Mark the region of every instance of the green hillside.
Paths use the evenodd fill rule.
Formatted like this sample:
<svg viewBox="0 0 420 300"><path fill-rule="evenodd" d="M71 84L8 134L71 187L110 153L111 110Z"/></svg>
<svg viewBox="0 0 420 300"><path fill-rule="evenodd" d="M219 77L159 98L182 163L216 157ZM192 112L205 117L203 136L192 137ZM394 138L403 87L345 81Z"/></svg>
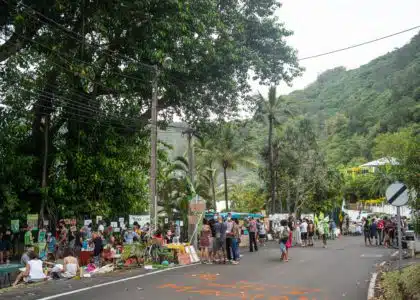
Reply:
<svg viewBox="0 0 420 300"><path fill-rule="evenodd" d="M302 113L314 120L316 128L329 162L335 165L373 159L372 144L374 137L381 133L394 132L419 122L420 118L420 34L418 34L406 45L401 48L380 57L357 69L347 71L343 66L325 72L319 76L317 80L305 89L293 92L287 97L295 103Z"/></svg>

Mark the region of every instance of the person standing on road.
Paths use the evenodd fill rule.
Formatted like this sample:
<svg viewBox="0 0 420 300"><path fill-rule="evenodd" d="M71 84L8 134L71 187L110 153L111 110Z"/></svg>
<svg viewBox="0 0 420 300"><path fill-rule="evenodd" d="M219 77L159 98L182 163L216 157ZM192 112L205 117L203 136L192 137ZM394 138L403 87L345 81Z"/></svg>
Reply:
<svg viewBox="0 0 420 300"><path fill-rule="evenodd" d="M370 247L372 244L371 239L370 216L367 217L369 218L364 218L363 220L364 238L365 242L365 246L368 246L367 242L369 242Z"/></svg>
<svg viewBox="0 0 420 300"><path fill-rule="evenodd" d="M372 240L375 239L375 245L378 246L378 237L377 226L377 222L375 218L372 219L372 225L371 223L370 230L371 238Z"/></svg>
<svg viewBox="0 0 420 300"><path fill-rule="evenodd" d="M288 262L288 255L287 251L286 244L288 240L290 235L290 231L289 229L287 220L283 220L279 223L281 224L279 231L279 242L281 253L281 260L287 262Z"/></svg>
<svg viewBox="0 0 420 300"><path fill-rule="evenodd" d="M208 222L208 224L211 230L211 235L209 238L209 258L211 262L213 262L215 258L216 248L216 238L215 225L218 219L217 215L213 215L215 216Z"/></svg>
<svg viewBox="0 0 420 300"><path fill-rule="evenodd" d="M379 245L382 245L383 240L384 226L384 221L383 219L379 219L377 223L377 228L379 243Z"/></svg>
<svg viewBox="0 0 420 300"><path fill-rule="evenodd" d="M219 262L226 263L226 232L227 226L225 222L223 222L223 218L219 215L218 221L215 225L215 231L216 239L215 241L216 245L214 257L215 257L215 262L217 263Z"/></svg>
<svg viewBox="0 0 420 300"><path fill-rule="evenodd" d="M241 227L239 226L239 222L236 218L232 220L234 221L233 228L232 233L233 231L232 245L232 249L233 259L232 264L238 264L240 259L239 247L241 235Z"/></svg>
<svg viewBox="0 0 420 300"><path fill-rule="evenodd" d="M204 263L208 263L210 262L209 258L209 254L208 250L210 245L211 229L208 223L207 219L204 218L203 222L203 226L201 232L200 240L201 262Z"/></svg>
<svg viewBox="0 0 420 300"><path fill-rule="evenodd" d="M254 250L255 248L255 251L258 251L258 246L256 240L257 228L257 224L253 217L252 216L249 222L248 233L249 231L249 238L250 252L254 252Z"/></svg>
<svg viewBox="0 0 420 300"><path fill-rule="evenodd" d="M233 250L232 245L233 231L234 223L231 217L231 213L228 213L226 224L226 252L228 261L231 262L233 258Z"/></svg>
<svg viewBox="0 0 420 300"><path fill-rule="evenodd" d="M301 236L302 242L302 246L305 247L307 246L307 239L308 237L307 232L308 224L306 220L307 219L303 219L302 223L300 225Z"/></svg>
<svg viewBox="0 0 420 300"><path fill-rule="evenodd" d="M314 222L311 220L309 220L308 223L308 246L314 246L314 237L315 229Z"/></svg>
<svg viewBox="0 0 420 300"><path fill-rule="evenodd" d="M322 239L323 243L323 247L326 248L327 248L327 239L326 232L328 232L328 223L322 220L320 220L317 227L319 238Z"/></svg>
<svg viewBox="0 0 420 300"><path fill-rule="evenodd" d="M257 221L258 238L260 246L265 246L266 238L266 230L264 222L261 222L259 218Z"/></svg>

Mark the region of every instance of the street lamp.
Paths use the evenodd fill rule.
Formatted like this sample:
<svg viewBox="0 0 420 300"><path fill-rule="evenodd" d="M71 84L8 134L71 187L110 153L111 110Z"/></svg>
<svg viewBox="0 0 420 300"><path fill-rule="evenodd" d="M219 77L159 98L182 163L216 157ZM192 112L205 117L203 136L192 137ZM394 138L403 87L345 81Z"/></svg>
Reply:
<svg viewBox="0 0 420 300"><path fill-rule="evenodd" d="M157 183L156 179L157 167L157 114L158 92L158 82L160 75L161 69L156 65L154 66L155 72L155 76L153 80L153 92L152 96L151 119L151 159L150 182L150 201L149 206L151 222L150 223L154 225L154 230L158 229L157 228ZM169 57L165 57L162 63L163 68L170 69L172 65L172 58Z"/></svg>

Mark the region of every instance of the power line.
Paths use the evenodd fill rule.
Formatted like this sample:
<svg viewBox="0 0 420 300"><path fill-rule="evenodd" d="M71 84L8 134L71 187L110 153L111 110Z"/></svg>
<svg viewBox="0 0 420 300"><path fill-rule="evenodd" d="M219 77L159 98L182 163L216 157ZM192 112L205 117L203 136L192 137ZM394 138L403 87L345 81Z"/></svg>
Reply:
<svg viewBox="0 0 420 300"><path fill-rule="evenodd" d="M327 52L302 58L298 59L298 61L301 61L310 59L324 56L344 51L358 47L362 46L379 41L385 39L407 32L420 28L420 25L414 27L385 36L361 43L343 48L334 50Z"/></svg>

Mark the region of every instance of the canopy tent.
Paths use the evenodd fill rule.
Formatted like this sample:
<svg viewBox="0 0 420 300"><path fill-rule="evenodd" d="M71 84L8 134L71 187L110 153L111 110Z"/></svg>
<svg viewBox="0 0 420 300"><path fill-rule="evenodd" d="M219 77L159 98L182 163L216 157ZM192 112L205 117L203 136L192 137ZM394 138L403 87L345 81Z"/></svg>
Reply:
<svg viewBox="0 0 420 300"><path fill-rule="evenodd" d="M230 212L232 218L243 219L250 217L257 218L261 218L265 217L261 214L251 213L244 213L234 212ZM209 219L213 218L215 213L213 212L207 212L205 215L206 220L207 219ZM220 217L226 218L228 214L228 213L224 212L226 213L218 213Z"/></svg>

